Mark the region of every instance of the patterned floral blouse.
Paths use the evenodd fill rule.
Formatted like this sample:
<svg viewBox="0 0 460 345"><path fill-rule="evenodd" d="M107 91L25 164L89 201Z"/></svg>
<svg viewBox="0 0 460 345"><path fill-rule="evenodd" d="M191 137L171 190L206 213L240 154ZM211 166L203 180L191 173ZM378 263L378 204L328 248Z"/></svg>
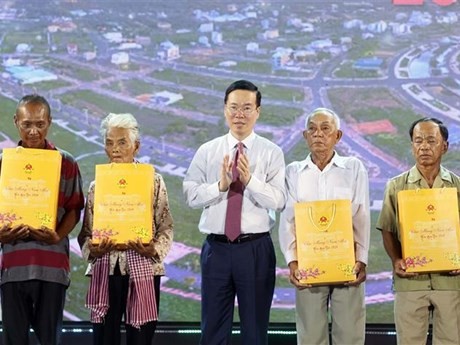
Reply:
<svg viewBox="0 0 460 345"><path fill-rule="evenodd" d="M152 259L154 275L164 275L165 271L163 261L171 248L173 237L173 220L170 211L168 197L165 183L161 175L155 172L154 190L153 215L153 220L152 218L156 254ZM92 235L94 199L95 182L93 181L90 185L85 207L83 223L78 239L82 252L83 258L90 262L85 274L92 275L92 263L95 259L90 256L88 245ZM129 274L126 258L126 252L115 250L110 252L110 269L109 274L112 275L118 260L120 270L122 275Z"/></svg>

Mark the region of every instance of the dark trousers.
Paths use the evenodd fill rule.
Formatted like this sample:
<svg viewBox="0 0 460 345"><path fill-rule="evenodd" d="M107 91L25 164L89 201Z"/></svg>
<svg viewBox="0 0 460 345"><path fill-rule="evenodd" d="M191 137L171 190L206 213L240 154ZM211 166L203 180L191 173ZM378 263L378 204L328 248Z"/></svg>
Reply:
<svg viewBox="0 0 460 345"><path fill-rule="evenodd" d="M116 270L114 275L109 276L109 308L103 323L93 323L93 345L121 345L121 334L120 330L122 318L125 314L128 292L129 276L124 276L120 275L119 270ZM126 333L126 344L131 345L151 345L157 325L157 321L152 321L143 325L138 329L129 325L125 325ZM160 276L154 276L154 281L157 310L159 310L160 294Z"/></svg>
<svg viewBox="0 0 460 345"><path fill-rule="evenodd" d="M201 345L226 345L231 344L231 335L233 319L235 295L237 296L241 329L242 345L268 345L268 339L267 335L270 310L274 291L276 258L272 241L270 236L265 236L251 241L237 244L222 243L208 239L203 244L201 256L202 280L202 300Z"/></svg>
<svg viewBox="0 0 460 345"><path fill-rule="evenodd" d="M1 297L3 328L3 345L25 345L29 344L29 329L32 327L41 345L55 345L60 344L60 338L62 327L63 312L65 300L66 285L50 282L35 280L5 283L1 287Z"/></svg>

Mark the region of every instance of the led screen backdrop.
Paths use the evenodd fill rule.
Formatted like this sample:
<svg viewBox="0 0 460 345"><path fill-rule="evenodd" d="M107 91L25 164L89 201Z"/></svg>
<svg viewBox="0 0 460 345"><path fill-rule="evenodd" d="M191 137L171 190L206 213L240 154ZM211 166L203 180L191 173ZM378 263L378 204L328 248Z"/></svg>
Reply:
<svg viewBox="0 0 460 345"><path fill-rule="evenodd" d="M199 255L203 236L196 230L200 212L185 207L181 189L183 176L197 147L202 143L227 131L223 117L223 96L225 88L234 80L245 78L257 84L262 92L262 111L256 131L280 145L285 153L287 163L305 158L307 151L301 133L305 114L317 106L331 107L343 118L344 137L337 148L341 154L359 157L368 169L371 183L372 225L376 221L387 179L410 167L413 163L407 131L410 123L421 116L435 116L446 122L450 130L450 149L444 161L447 167L459 172L460 57L459 6L453 1L291 1L287 0L219 1L82 1L0 1L0 146L13 147L18 138L12 119L16 101L24 94L36 92L46 96L52 105L53 124L50 137L58 146L71 152L78 161L83 175L85 192L94 176L94 164L107 162L98 130L100 121L109 112L130 112L139 119L142 135L140 159L153 164L165 176L175 223L174 245L166 261L167 275L162 282L161 319L167 321L200 321L200 278ZM366 293L368 322L392 322L391 264L383 250L379 233L373 227ZM88 280L84 275L85 267L75 238L79 231L78 225L71 236L72 283L67 295L66 318L72 320L88 320L84 302ZM286 277L286 262L277 248L277 282L271 318L275 322L294 322L294 291ZM278 233L276 229L272 236L277 244Z"/></svg>

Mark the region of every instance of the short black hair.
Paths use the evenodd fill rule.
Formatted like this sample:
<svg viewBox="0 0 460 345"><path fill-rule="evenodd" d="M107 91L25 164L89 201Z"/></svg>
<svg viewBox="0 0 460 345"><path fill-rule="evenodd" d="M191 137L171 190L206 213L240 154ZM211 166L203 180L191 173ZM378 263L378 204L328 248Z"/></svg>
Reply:
<svg viewBox="0 0 460 345"><path fill-rule="evenodd" d="M261 104L261 99L262 97L260 92L258 89L258 87L251 82L246 80L238 80L229 85L225 92L224 104L226 104L227 103L228 95L232 92L236 90L246 90L256 92L256 105L258 108Z"/></svg>
<svg viewBox="0 0 460 345"><path fill-rule="evenodd" d="M413 122L409 130L409 133L411 141L413 140L413 132L416 125L422 122L432 122L438 125L442 137L444 141L448 142L449 133L447 128L442 121L436 118L430 117L424 117Z"/></svg>
<svg viewBox="0 0 460 345"><path fill-rule="evenodd" d="M16 116L17 114L18 109L29 104L40 104L44 107L47 112L49 118L51 118L51 110L50 106L48 102L44 97L37 94L30 94L22 97L19 101L16 108Z"/></svg>

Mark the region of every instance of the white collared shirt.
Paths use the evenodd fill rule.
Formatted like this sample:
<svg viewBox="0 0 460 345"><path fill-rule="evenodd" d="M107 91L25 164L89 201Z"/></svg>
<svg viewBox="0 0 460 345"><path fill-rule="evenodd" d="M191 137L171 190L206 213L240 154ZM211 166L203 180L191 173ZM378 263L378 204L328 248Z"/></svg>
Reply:
<svg viewBox="0 0 460 345"><path fill-rule="evenodd" d="M286 187L288 195L286 206L281 215L279 230L280 247L288 264L297 260L297 255L294 216L294 204L298 202L304 202L322 200L347 199L351 200L352 206L352 219L355 248L355 260L367 264L370 234L369 180L367 172L361 161L354 157L342 157L335 153L331 161L322 171L312 162L310 154L305 160L291 163L286 167Z"/></svg>
<svg viewBox="0 0 460 345"><path fill-rule="evenodd" d="M284 185L285 173L284 155L279 147L267 139L252 132L248 137L243 140L245 154L247 155L250 164L251 178L244 191L243 197L241 233L260 233L269 231L273 228L275 221L275 210L281 210L284 206L286 199L286 193ZM203 208L198 229L203 233L224 234L225 220L227 205L227 192L220 192L218 186L224 157L227 153L233 160L236 152L236 145L239 141L229 133L223 136L214 139L204 144L198 149L184 178L183 189L187 204L193 208Z"/></svg>

